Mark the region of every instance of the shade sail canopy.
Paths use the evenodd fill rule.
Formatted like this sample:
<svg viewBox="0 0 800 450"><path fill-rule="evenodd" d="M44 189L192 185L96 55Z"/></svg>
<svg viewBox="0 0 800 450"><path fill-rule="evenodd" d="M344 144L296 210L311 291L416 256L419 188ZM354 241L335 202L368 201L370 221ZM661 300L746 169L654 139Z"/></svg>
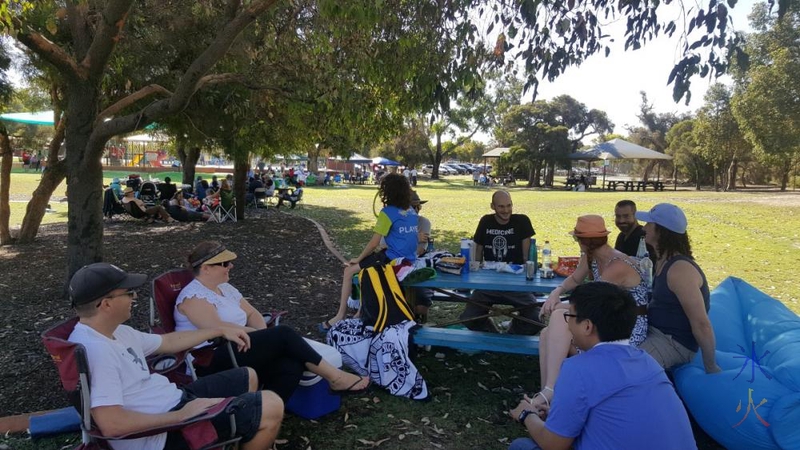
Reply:
<svg viewBox="0 0 800 450"><path fill-rule="evenodd" d="M153 142L168 142L169 138L165 135L157 134L149 135L151 134L140 134L126 137L122 140L129 142L138 142L142 143Z"/></svg>
<svg viewBox="0 0 800 450"><path fill-rule="evenodd" d="M365 164L372 163L372 159L364 156L357 153L353 153L351 157L347 160L348 163L363 164Z"/></svg>
<svg viewBox="0 0 800 450"><path fill-rule="evenodd" d="M596 160L627 159L649 159L672 160L672 156L652 150L618 138L600 144L586 151L577 152L569 155L570 159L591 161Z"/></svg>
<svg viewBox="0 0 800 450"><path fill-rule="evenodd" d="M504 154L509 152L510 148L501 147L497 147L487 152L482 155L483 158L498 158L502 156Z"/></svg>
<svg viewBox="0 0 800 450"><path fill-rule="evenodd" d="M372 164L388 166L400 166L401 164L395 161L390 160L386 158L380 157L376 157L371 160Z"/></svg>
<svg viewBox="0 0 800 450"><path fill-rule="evenodd" d="M50 126L54 126L54 112L52 110L48 111L17 113L9 113L0 115L0 120L19 123L28 124Z"/></svg>

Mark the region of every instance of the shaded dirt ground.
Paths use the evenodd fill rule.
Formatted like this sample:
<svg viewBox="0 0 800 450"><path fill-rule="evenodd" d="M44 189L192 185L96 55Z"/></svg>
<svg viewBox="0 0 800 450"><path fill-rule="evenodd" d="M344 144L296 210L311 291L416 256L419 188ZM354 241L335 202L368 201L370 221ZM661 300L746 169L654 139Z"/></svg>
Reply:
<svg viewBox="0 0 800 450"><path fill-rule="evenodd" d="M190 248L202 240L219 240L239 256L231 275L231 281L259 310L282 309L291 311L285 322L304 334L312 332L316 324L333 313L341 278L340 263L325 247L315 226L307 221L290 215L261 210L255 213L248 211L248 221L221 224L203 223L170 225L162 224L147 225L139 221L118 219L105 225L105 260L132 272L146 273L151 279L161 273L181 265ZM62 293L65 277L67 224L43 226L35 245L0 247L0 386L0 417L66 406L66 399L59 383L56 369L40 342L40 334L52 325L74 315ZM149 283L140 289L130 324L137 329L147 329L150 290Z"/></svg>

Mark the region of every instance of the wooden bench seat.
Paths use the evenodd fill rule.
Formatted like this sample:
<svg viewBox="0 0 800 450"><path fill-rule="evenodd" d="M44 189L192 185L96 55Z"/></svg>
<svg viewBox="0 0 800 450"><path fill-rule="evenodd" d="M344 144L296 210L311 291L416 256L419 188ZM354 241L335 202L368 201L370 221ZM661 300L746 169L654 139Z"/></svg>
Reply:
<svg viewBox="0 0 800 450"><path fill-rule="evenodd" d="M411 331L411 339L413 344L422 345L440 346L469 351L486 351L539 356L539 336L532 336L501 334L473 331L465 329L437 328L433 327L418 327Z"/></svg>

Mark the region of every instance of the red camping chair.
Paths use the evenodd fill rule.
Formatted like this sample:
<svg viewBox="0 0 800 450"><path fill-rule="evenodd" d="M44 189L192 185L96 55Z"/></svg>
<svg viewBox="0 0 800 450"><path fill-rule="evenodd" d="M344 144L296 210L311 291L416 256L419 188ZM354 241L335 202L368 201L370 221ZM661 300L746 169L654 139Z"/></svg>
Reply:
<svg viewBox="0 0 800 450"><path fill-rule="evenodd" d="M194 279L193 271L186 269L175 269L158 276L152 281L150 309L150 327L152 332L158 334L170 333L175 331L174 309L177 298L182 289ZM175 366L185 363L192 380L197 380L195 366L208 366L212 360L214 348L223 344L223 340L217 340L213 345L188 351L192 358L180 358L174 362ZM234 367L238 367L232 346L229 341L224 341ZM158 313L160 326L155 325L156 309ZM177 379L176 384L185 384L187 380ZM169 365L170 361L163 364Z"/></svg>
<svg viewBox="0 0 800 450"><path fill-rule="evenodd" d="M110 449L109 440L132 439L160 434L169 431L180 430L190 449L220 449L238 442L240 438L234 437L236 432L234 416L230 414L232 439L220 440L210 420L220 414L228 414L227 409L233 398L228 398L203 413L180 424L153 428L120 436L104 436L94 423L91 416L90 376L85 348L81 344L73 343L67 340L78 321L77 316L51 327L42 334L42 340L44 345L57 367L62 384L67 392L69 400L80 414L83 443L76 448L83 449Z"/></svg>
<svg viewBox="0 0 800 450"><path fill-rule="evenodd" d="M150 325L152 333L163 334L175 331L174 309L177 298L181 290L194 279L193 271L186 269L174 269L158 276L152 281L150 311ZM190 351L192 358L186 358L185 362L192 379L197 379L195 366L203 367L209 365L213 356L213 349L216 345ZM288 312L284 311L273 311L263 317L268 327L279 325L281 318ZM232 347L226 340L226 345L234 367L238 367ZM155 324L157 310L160 326ZM181 364L185 360L176 360L175 364ZM181 384L181 380L174 380L177 384ZM164 362L165 367L170 363Z"/></svg>

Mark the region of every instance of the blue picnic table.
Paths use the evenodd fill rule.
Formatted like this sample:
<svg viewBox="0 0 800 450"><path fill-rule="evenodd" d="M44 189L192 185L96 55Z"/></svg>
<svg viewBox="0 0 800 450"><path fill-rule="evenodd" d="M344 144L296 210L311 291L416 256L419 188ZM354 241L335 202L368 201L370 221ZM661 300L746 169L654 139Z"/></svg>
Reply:
<svg viewBox="0 0 800 450"><path fill-rule="evenodd" d="M526 280L524 274L501 273L493 270L481 270L462 275L449 274L437 271L437 277L429 280L411 285L412 287L429 288L507 291L518 292L529 292L543 294L549 293L563 282L564 278L558 277L551 279L542 279Z"/></svg>
<svg viewBox="0 0 800 450"><path fill-rule="evenodd" d="M415 303L416 296L414 288L431 288L439 295L434 295L433 299L439 301L469 302L469 295L458 291L485 290L519 292L528 292L536 294L547 294L561 284L564 278L526 280L524 274L502 273L490 270L481 270L462 275L456 275L438 272L436 278L413 284L404 283L406 297L411 303ZM411 331L414 344L421 345L442 346L470 351L482 350L531 355L539 355L539 336L506 335L459 329L424 326ZM517 317L513 314L522 308L515 308L492 306L487 306L487 316L502 316ZM462 321L452 321L439 326L451 325Z"/></svg>

